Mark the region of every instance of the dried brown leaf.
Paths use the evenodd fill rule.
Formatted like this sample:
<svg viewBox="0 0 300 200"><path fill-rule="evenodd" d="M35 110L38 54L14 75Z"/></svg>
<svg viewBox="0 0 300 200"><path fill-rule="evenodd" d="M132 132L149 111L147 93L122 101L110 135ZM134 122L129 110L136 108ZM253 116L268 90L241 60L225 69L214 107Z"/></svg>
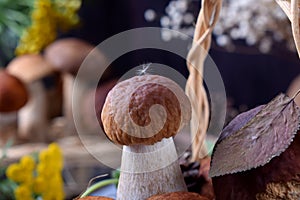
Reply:
<svg viewBox="0 0 300 200"><path fill-rule="evenodd" d="M273 158L279 155L286 150L291 143L298 130L300 113L298 108L292 99L284 94L280 94L265 106L260 106L249 111L241 114L234 119L222 132L220 137L215 147L212 158L210 174L212 177L235 173L252 169L266 164Z"/></svg>

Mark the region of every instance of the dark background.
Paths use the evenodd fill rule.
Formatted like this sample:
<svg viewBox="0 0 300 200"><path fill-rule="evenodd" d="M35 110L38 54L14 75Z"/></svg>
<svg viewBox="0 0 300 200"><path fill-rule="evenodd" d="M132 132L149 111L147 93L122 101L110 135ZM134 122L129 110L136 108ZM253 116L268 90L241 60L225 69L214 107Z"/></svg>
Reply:
<svg viewBox="0 0 300 200"><path fill-rule="evenodd" d="M227 96L233 107L238 109L241 107L251 108L269 101L280 92L285 92L290 83L300 72L300 63L297 54L292 52L287 51L283 44L276 44L273 48L271 53L267 54L261 54L256 47L247 47L243 41L236 41L237 49L233 52L229 52L219 47L213 42L210 54L220 71L225 85ZM159 15L165 15L165 8L169 2L168 0L158 0L154 1L146 0L116 0L102 1L84 0L82 7L79 12L82 22L80 27L62 36L63 37L74 36L86 40L95 45L116 34L129 29L141 27L160 27L159 19L148 23L144 18L144 12L148 9L153 9ZM132 67L148 62L152 62L161 63L173 67L187 77L188 73L184 59L170 53L158 50L149 49L131 52L117 59L112 65L113 71L111 78L120 76ZM192 1L193 11L196 18L201 5L199 1Z"/></svg>

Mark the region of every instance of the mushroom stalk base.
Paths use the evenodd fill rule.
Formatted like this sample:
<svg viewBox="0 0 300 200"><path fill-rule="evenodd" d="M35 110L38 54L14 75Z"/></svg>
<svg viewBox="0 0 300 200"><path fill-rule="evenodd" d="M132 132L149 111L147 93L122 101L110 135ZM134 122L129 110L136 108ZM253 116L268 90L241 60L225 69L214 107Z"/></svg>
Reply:
<svg viewBox="0 0 300 200"><path fill-rule="evenodd" d="M1 113L0 111L0 146L1 146L5 145L8 140L11 139L16 139L17 135L17 112L5 113Z"/></svg>
<svg viewBox="0 0 300 200"><path fill-rule="evenodd" d="M48 135L48 131L47 133L49 122L47 118L47 103L46 92L44 87L41 81L36 81L29 84L28 88L30 95L30 99L28 103L18 112L18 134L20 138L28 141L35 142L46 142Z"/></svg>
<svg viewBox="0 0 300 200"><path fill-rule="evenodd" d="M178 191L187 191L187 190L179 164L176 149L172 137L161 141L153 145L142 145L124 146L123 149L121 169L121 173L118 186L117 196L117 200L143 200L153 195Z"/></svg>

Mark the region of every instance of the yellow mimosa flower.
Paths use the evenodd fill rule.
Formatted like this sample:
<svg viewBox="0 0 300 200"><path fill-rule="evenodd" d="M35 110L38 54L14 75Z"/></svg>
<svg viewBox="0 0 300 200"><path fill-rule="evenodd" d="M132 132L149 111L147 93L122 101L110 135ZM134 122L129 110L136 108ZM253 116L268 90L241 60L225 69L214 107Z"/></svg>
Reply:
<svg viewBox="0 0 300 200"><path fill-rule="evenodd" d="M47 190L47 188L48 184L47 179L46 179L41 176L39 176L34 179L33 187L33 191L37 194L41 194Z"/></svg>
<svg viewBox="0 0 300 200"><path fill-rule="evenodd" d="M20 164L23 169L27 171L31 171L32 172L34 170L35 166L35 162L33 158L34 157L28 156L23 156L20 161Z"/></svg>
<svg viewBox="0 0 300 200"><path fill-rule="evenodd" d="M36 0L34 5L34 9L31 14L31 18L32 22L30 26L24 31L19 41L19 43L15 51L17 55L32 53L38 53L49 44L55 40L57 36L57 31L66 31L73 27L79 22L79 18L77 12L81 5L81 0L57 0L53 1L49 0Z"/></svg>
<svg viewBox="0 0 300 200"><path fill-rule="evenodd" d="M18 176L22 173L22 169L20 165L16 163L12 164L7 168L6 173L7 177L12 180L18 182L20 182L20 176Z"/></svg>
<svg viewBox="0 0 300 200"><path fill-rule="evenodd" d="M16 200L33 200L32 192L31 192L30 188L25 185L20 185L20 186L16 188L14 192Z"/></svg>
<svg viewBox="0 0 300 200"><path fill-rule="evenodd" d="M48 146L48 148L40 151L38 158L37 164L33 157L27 155L22 157L18 163L11 164L7 169L6 173L7 177L18 184L18 187L14 191L16 200L22 199L25 200L30 200L35 198L33 197L42 197L43 200L63 200L65 195L64 190L64 184L62 176L63 163L63 159L62 152L60 148L56 143L53 143Z"/></svg>

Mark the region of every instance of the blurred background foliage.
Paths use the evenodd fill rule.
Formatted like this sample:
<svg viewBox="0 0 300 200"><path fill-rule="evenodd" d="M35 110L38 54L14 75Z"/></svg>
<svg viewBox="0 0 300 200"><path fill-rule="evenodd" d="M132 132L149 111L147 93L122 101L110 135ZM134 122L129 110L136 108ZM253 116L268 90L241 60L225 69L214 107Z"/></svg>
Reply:
<svg viewBox="0 0 300 200"><path fill-rule="evenodd" d="M58 34L69 30L79 24L79 19L77 12L81 5L81 0L0 0L0 66L5 66L14 56L31 53L38 53L42 51L44 47L45 47L56 39Z"/></svg>
<svg viewBox="0 0 300 200"><path fill-rule="evenodd" d="M30 13L33 7L34 0L0 0L0 66L5 66L14 56L14 50L23 31L26 27L30 25Z"/></svg>

